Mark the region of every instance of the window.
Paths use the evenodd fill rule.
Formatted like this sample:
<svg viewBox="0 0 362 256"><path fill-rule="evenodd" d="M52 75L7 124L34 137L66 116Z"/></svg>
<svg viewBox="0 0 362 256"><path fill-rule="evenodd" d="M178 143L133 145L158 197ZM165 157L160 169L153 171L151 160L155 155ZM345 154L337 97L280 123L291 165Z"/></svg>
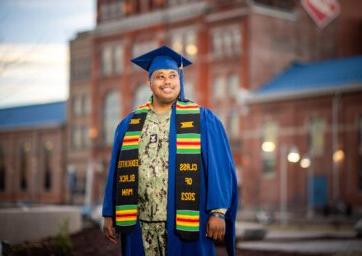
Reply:
<svg viewBox="0 0 362 256"><path fill-rule="evenodd" d="M236 74L232 74L228 76L228 93L229 97L236 98L238 97L239 89L239 76Z"/></svg>
<svg viewBox="0 0 362 256"><path fill-rule="evenodd" d="M82 100L81 96L78 95L74 95L73 98L72 102L73 104L73 114L76 116L78 116L82 114Z"/></svg>
<svg viewBox="0 0 362 256"><path fill-rule="evenodd" d="M229 128L230 136L233 138L237 138L239 135L239 115L237 111L231 111L230 114L230 123Z"/></svg>
<svg viewBox="0 0 362 256"><path fill-rule="evenodd" d="M213 53L215 57L218 57L222 55L223 40L221 32L222 31L216 30L213 33L212 37L213 49Z"/></svg>
<svg viewBox="0 0 362 256"><path fill-rule="evenodd" d="M74 95L73 98L73 113L78 116L82 115L86 115L90 113L90 96L89 98L88 94L82 94L80 95Z"/></svg>
<svg viewBox="0 0 362 256"><path fill-rule="evenodd" d="M122 46L123 45L117 45L115 46L114 47L114 71L116 74L120 74L123 70L124 66L123 68L124 49Z"/></svg>
<svg viewBox="0 0 362 256"><path fill-rule="evenodd" d="M107 45L102 48L102 61L101 65L102 69L102 74L105 76L110 75L112 72L112 49L111 45Z"/></svg>
<svg viewBox="0 0 362 256"><path fill-rule="evenodd" d="M319 117L313 117L310 122L309 129L309 151L312 156L320 156L324 153L325 137L324 139L325 131L325 120Z"/></svg>
<svg viewBox="0 0 362 256"><path fill-rule="evenodd" d="M72 131L71 138L72 142L71 142L74 149L78 149L81 148L82 142L81 128L76 125L72 127Z"/></svg>
<svg viewBox="0 0 362 256"><path fill-rule="evenodd" d="M2 147L0 147L0 190L1 192L5 191L6 187L6 171L5 156Z"/></svg>
<svg viewBox="0 0 362 256"><path fill-rule="evenodd" d="M52 145L48 143L44 146L44 159L43 163L44 169L44 188L46 191L50 191L52 186L52 154Z"/></svg>
<svg viewBox="0 0 362 256"><path fill-rule="evenodd" d="M137 88L133 102L133 107L135 108L147 102L151 95L150 87L145 84L142 85L139 85Z"/></svg>
<svg viewBox="0 0 362 256"><path fill-rule="evenodd" d="M75 180L76 180L75 189L75 193L79 195L83 195L85 194L86 182L86 176L84 175L84 171L83 173L77 173Z"/></svg>
<svg viewBox="0 0 362 256"><path fill-rule="evenodd" d="M124 6L124 1L117 1L113 3L103 3L100 8L100 15L102 20L106 20L111 19L122 17L125 9Z"/></svg>
<svg viewBox="0 0 362 256"><path fill-rule="evenodd" d="M90 114L91 110L91 102L90 97L89 95L85 95L84 98L84 113L86 114Z"/></svg>
<svg viewBox="0 0 362 256"><path fill-rule="evenodd" d="M193 59L193 57L195 57L197 53L197 46L196 35L195 31L191 30L188 30L185 34L185 40L184 53L186 56L187 57Z"/></svg>
<svg viewBox="0 0 362 256"><path fill-rule="evenodd" d="M239 25L231 25L233 26L228 26L220 28L216 28L211 32L212 40L212 46L213 56L216 58L221 58L238 56L241 51L241 33Z"/></svg>
<svg viewBox="0 0 362 256"><path fill-rule="evenodd" d="M196 97L193 83L189 82L191 80L185 79L189 81L185 82L184 83L184 94L186 99L195 100L195 96Z"/></svg>
<svg viewBox="0 0 362 256"><path fill-rule="evenodd" d="M261 152L262 156L262 167L263 173L267 175L274 174L275 170L276 162L276 155L275 148L277 141L278 131L278 127L276 123L272 121L268 121L264 123L262 133L262 146L263 150ZM266 144L266 143L273 146L271 146L267 148L263 146Z"/></svg>
<svg viewBox="0 0 362 256"><path fill-rule="evenodd" d="M119 95L118 91L113 91L109 93L108 93L105 98L103 112L103 136L105 144L110 145L112 146L114 133L120 117L121 109Z"/></svg>
<svg viewBox="0 0 362 256"><path fill-rule="evenodd" d="M107 76L116 74L120 74L123 72L124 66L124 50L123 45L119 42L117 43L109 43L104 45L101 50L101 71L103 76Z"/></svg>
<svg viewBox="0 0 362 256"><path fill-rule="evenodd" d="M358 119L358 163L358 188L361 192L362 190L362 114Z"/></svg>
<svg viewBox="0 0 362 256"><path fill-rule="evenodd" d="M84 147L88 147L90 144L90 142L88 134L88 128L84 125L80 127L81 138L81 142L82 148Z"/></svg>
<svg viewBox="0 0 362 256"><path fill-rule="evenodd" d="M24 144L20 149L20 187L22 191L26 191L28 187L27 179L28 169L28 162L30 147L28 144Z"/></svg>
<svg viewBox="0 0 362 256"><path fill-rule="evenodd" d="M198 49L197 48L197 42L196 31L192 29L181 29L173 31L171 39L171 44L173 49L184 56L189 59L193 59L197 54Z"/></svg>
<svg viewBox="0 0 362 256"><path fill-rule="evenodd" d="M132 49L132 55L133 57L137 57L157 47L158 45L156 41L148 41L144 42L141 42L135 43Z"/></svg>
<svg viewBox="0 0 362 256"><path fill-rule="evenodd" d="M214 99L220 99L226 96L226 82L224 77L223 76L219 76L215 78L213 82L213 95Z"/></svg>

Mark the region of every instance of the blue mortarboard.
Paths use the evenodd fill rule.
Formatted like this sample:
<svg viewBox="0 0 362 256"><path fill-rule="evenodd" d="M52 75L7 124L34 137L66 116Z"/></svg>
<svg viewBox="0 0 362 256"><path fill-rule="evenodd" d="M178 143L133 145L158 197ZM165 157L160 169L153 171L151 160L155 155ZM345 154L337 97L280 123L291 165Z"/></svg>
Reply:
<svg viewBox="0 0 362 256"><path fill-rule="evenodd" d="M135 58L131 60L132 62L148 72L149 78L155 70L164 69L173 69L179 71L180 81L180 92L179 99L184 100L183 74L183 67L193 64L181 55L166 46L162 46L145 54Z"/></svg>

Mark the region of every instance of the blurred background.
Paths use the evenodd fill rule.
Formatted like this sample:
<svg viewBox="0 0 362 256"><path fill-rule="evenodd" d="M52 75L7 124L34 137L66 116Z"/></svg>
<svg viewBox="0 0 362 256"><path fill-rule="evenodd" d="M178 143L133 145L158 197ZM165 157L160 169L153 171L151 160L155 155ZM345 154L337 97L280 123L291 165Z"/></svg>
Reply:
<svg viewBox="0 0 362 256"><path fill-rule="evenodd" d="M0 6L0 223L3 228L0 232L0 240L7 241L4 246L61 234L63 219L67 219L67 233L81 232L91 222L101 222L100 212L115 128L121 119L150 96L145 73L131 63L130 59L165 44L192 60L193 65L185 69L185 96L213 110L219 117L227 130L237 170L239 194L238 237L241 241L263 239L265 244L238 242L238 248L251 255L255 251L279 251L291 242L284 240L293 236L297 244L288 251L294 252L305 246L313 252L327 253L345 251L362 253L362 249L355 237L361 236L362 196L362 2L357 0L112 0L46 1L36 0L1 0ZM46 223L57 223L39 230L33 228L37 220ZM307 246L305 240L323 239L315 246ZM325 237L336 238L335 248L324 241ZM16 225L29 232L19 235ZM116 250L106 243L108 250Z"/></svg>

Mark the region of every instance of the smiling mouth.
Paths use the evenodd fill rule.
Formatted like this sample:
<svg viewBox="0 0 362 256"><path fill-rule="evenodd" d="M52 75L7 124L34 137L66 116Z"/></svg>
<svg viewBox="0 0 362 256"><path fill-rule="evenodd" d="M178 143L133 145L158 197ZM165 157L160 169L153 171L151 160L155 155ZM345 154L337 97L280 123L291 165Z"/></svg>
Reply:
<svg viewBox="0 0 362 256"><path fill-rule="evenodd" d="M161 90L165 93L169 93L173 92L174 89L173 89L169 87L164 87L166 88L161 88Z"/></svg>

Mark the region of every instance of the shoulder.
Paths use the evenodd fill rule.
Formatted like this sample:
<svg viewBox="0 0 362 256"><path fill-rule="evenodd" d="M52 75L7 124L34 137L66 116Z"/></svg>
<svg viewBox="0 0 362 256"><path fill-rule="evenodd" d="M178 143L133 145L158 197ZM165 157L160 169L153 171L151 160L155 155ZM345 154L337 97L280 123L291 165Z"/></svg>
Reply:
<svg viewBox="0 0 362 256"><path fill-rule="evenodd" d="M192 105L195 105L199 107L200 108L200 112L201 120L204 121L211 121L215 122L219 124L221 124L221 122L220 120L214 112L208 108L202 106L196 102L189 100L185 103Z"/></svg>
<svg viewBox="0 0 362 256"><path fill-rule="evenodd" d="M118 133L127 128L129 121L132 117L134 114L134 112L131 112L125 116L118 124L116 129L116 133Z"/></svg>
<svg viewBox="0 0 362 256"><path fill-rule="evenodd" d="M215 113L211 110L205 107L200 106L200 110L201 120L205 122L212 122L219 125L223 125L222 124L220 120Z"/></svg>

